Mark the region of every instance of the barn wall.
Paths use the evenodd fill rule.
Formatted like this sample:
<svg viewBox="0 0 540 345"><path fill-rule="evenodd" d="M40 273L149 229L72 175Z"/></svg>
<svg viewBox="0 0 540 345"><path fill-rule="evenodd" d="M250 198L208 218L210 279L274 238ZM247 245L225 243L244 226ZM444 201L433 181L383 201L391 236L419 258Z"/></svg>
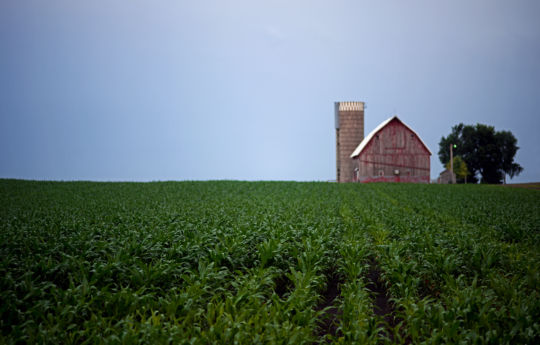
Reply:
<svg viewBox="0 0 540 345"><path fill-rule="evenodd" d="M430 154L415 134L405 126L398 120L394 120L389 123L374 136L355 160L355 168L359 169L355 178L360 182L373 182L377 181L392 182L424 182L429 183L430 177Z"/></svg>
<svg viewBox="0 0 540 345"><path fill-rule="evenodd" d="M335 102L336 130L336 180L339 182L353 182L353 177L354 163L350 156L358 145L364 138L364 102Z"/></svg>

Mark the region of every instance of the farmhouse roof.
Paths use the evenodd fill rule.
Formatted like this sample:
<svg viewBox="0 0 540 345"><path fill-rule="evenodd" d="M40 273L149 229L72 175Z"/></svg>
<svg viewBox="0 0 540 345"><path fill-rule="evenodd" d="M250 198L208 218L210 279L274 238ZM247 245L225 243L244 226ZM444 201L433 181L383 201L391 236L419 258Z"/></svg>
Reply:
<svg viewBox="0 0 540 345"><path fill-rule="evenodd" d="M430 150L417 133L400 119L395 115L379 124L375 129L366 136L353 152L350 157L353 158L359 155L367 145L373 137L389 123L395 119L397 120L407 128L414 133L419 140L429 153L430 155L432 154Z"/></svg>

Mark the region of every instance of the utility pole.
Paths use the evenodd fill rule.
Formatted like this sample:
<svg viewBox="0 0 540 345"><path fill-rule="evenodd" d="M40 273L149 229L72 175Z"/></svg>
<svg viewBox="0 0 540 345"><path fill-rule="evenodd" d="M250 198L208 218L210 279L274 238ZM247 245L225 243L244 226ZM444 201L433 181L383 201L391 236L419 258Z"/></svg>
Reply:
<svg viewBox="0 0 540 345"><path fill-rule="evenodd" d="M450 170L451 172L452 184L456 184L456 180L453 167L453 148L457 147L456 146L455 144L450 144Z"/></svg>

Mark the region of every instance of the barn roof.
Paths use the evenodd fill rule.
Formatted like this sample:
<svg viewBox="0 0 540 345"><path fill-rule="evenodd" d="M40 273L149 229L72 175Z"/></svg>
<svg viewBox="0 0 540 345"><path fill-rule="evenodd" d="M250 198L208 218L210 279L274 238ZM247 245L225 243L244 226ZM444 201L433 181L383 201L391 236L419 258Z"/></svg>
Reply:
<svg viewBox="0 0 540 345"><path fill-rule="evenodd" d="M371 132L366 136L353 152L350 157L353 158L359 155L367 145L373 137L377 133L393 120L396 119L412 132L413 132L429 153L432 154L427 146L416 132L395 115L379 124L372 132Z"/></svg>

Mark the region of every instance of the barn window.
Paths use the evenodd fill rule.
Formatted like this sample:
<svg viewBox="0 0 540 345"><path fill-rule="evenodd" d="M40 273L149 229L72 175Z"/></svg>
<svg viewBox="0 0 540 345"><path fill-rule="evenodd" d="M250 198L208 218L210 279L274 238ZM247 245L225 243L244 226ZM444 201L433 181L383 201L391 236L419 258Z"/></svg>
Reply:
<svg viewBox="0 0 540 345"><path fill-rule="evenodd" d="M379 176L384 176L384 170L379 170Z"/></svg>

